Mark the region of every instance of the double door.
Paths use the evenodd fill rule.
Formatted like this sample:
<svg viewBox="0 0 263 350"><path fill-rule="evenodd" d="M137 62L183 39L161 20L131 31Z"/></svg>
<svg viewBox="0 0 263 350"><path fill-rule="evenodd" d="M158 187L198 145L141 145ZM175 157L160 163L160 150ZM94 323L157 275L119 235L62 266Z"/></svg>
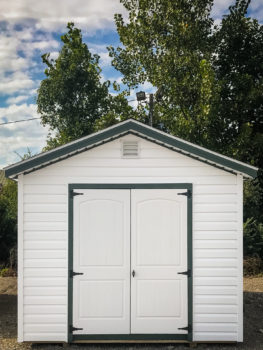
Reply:
<svg viewBox="0 0 263 350"><path fill-rule="evenodd" d="M82 194L74 196L73 211L73 270L76 274L73 278L73 302L72 319L74 327L81 328L73 334L186 334L185 330L180 329L187 325L188 306L187 299L187 276L179 273L187 270L187 197L180 195L185 190L169 189L89 189L76 191Z"/></svg>

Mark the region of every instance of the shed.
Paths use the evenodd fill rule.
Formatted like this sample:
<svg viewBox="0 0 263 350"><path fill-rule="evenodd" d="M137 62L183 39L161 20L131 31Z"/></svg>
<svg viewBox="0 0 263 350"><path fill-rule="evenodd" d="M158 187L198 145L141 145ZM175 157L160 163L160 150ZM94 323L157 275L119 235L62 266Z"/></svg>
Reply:
<svg viewBox="0 0 263 350"><path fill-rule="evenodd" d="M130 119L106 129L5 168L6 177L18 180L18 341L45 342L144 341L243 342L243 269L242 204L243 178L254 178L257 174L257 168L208 150Z"/></svg>

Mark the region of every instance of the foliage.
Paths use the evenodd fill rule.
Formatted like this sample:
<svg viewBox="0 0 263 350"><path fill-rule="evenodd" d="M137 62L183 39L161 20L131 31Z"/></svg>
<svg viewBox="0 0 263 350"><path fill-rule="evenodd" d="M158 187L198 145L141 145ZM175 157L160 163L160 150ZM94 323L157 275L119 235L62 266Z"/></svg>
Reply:
<svg viewBox="0 0 263 350"><path fill-rule="evenodd" d="M16 270L15 270L11 268L5 268L1 270L0 271L0 277L14 277L18 274L16 274Z"/></svg>
<svg viewBox="0 0 263 350"><path fill-rule="evenodd" d="M38 111L41 115L41 120L43 125L48 125L51 132L49 135L47 148L52 148L65 143L89 134L95 130L96 123L102 116L116 119L124 116L128 117L132 115L133 111L122 93L115 97L109 93L110 81L102 81L101 72L99 65L99 56L95 54L93 56L82 39L81 31L74 27L74 23L68 23L68 32L60 37L63 44L57 60L51 59L49 53L42 55L43 62L47 67L45 70L46 79L41 82L37 99ZM114 88L118 89L116 83Z"/></svg>
<svg viewBox="0 0 263 350"><path fill-rule="evenodd" d="M208 118L214 87L214 75L211 65L211 44L212 20L209 15L213 0L188 0L184 1L176 0L169 0L165 1L159 0L120 0L129 13L129 22L125 23L122 15L116 13L115 20L121 43L125 46L115 49L109 46L109 54L113 58L112 65L124 75L123 82L127 84L130 89L146 81L156 87L162 96L155 104L154 113L154 125L159 128L161 124L165 130L189 140L203 144L207 144L209 135L207 131L208 125Z"/></svg>
<svg viewBox="0 0 263 350"><path fill-rule="evenodd" d="M0 247L1 245L0 254L0 262L8 264L8 260L10 259L10 250L14 247L16 243L17 227L17 185L14 181L8 180L6 184L4 185L1 193L0 194L0 223L1 221L0 230Z"/></svg>
<svg viewBox="0 0 263 350"><path fill-rule="evenodd" d="M253 165L263 167L263 131L262 114L263 92L263 27L259 24L257 20L246 17L247 9L251 0L237 0L235 5L230 7L230 13L223 18L221 27L216 33L215 38L217 43L215 52L214 67L216 74L216 78L220 85L220 92L215 102L215 106L214 110L217 115L217 120L224 121L224 128L220 128L220 138L223 138L223 148L225 152L243 161L249 162Z"/></svg>
<svg viewBox="0 0 263 350"><path fill-rule="evenodd" d="M261 233L263 221L263 127L262 119L263 93L263 26L256 20L246 16L250 0L237 0L229 9L229 13L224 16L221 25L215 26L210 14L213 0L166 0L120 0L128 12L128 21L126 22L121 14L115 14L115 22L122 46L117 48L108 47L113 66L123 74L123 81L131 88L147 81L157 88L156 100L154 108L154 127L160 127L170 133L261 168L258 180L246 182L244 195L245 243L246 254L259 253L262 239Z"/></svg>
<svg viewBox="0 0 263 350"><path fill-rule="evenodd" d="M245 257L244 259L243 268L243 272L244 276L252 276L262 274L263 265L263 261L258 257Z"/></svg>
<svg viewBox="0 0 263 350"><path fill-rule="evenodd" d="M245 181L244 184L244 221L252 217L256 218L259 222L263 223L263 211L262 207L263 197L263 189L258 179L254 180Z"/></svg>
<svg viewBox="0 0 263 350"><path fill-rule="evenodd" d="M248 218L244 224L244 256L256 256L260 257L263 261L263 224L258 222L257 221L257 220L253 218Z"/></svg>

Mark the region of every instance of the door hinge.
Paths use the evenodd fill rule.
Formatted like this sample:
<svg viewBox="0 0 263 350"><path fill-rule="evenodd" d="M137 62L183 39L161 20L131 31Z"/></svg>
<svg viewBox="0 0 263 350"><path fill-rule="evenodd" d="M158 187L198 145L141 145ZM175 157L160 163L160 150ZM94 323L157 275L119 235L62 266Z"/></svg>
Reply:
<svg viewBox="0 0 263 350"><path fill-rule="evenodd" d="M71 269L69 274L70 278L72 278L77 275L82 275L85 273L75 272L72 270Z"/></svg>
<svg viewBox="0 0 263 350"><path fill-rule="evenodd" d="M76 192L73 191L75 190L71 190L71 197L73 198L75 196L80 195L84 195L84 193Z"/></svg>
<svg viewBox="0 0 263 350"><path fill-rule="evenodd" d="M189 270L182 272L178 272L178 274L187 275L189 277L191 277L192 273L191 275L191 271L189 268Z"/></svg>
<svg viewBox="0 0 263 350"><path fill-rule="evenodd" d="M190 332L192 332L192 327L193 326L189 325L188 326L180 328L177 329L180 330L184 330Z"/></svg>
<svg viewBox="0 0 263 350"><path fill-rule="evenodd" d="M84 329L82 328L73 327L71 324L69 327L69 332L71 333L75 331L82 330Z"/></svg>
<svg viewBox="0 0 263 350"><path fill-rule="evenodd" d="M185 191L187 192L178 193L178 195L183 195L188 197L189 198L193 197L192 196L192 191L190 190Z"/></svg>

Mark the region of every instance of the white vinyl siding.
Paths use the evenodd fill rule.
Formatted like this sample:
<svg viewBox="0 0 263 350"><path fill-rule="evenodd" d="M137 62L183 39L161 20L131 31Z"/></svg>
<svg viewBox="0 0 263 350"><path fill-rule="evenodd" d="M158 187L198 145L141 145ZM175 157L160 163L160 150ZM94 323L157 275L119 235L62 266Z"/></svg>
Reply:
<svg viewBox="0 0 263 350"><path fill-rule="evenodd" d="M68 183L193 183L193 341L242 341L242 335L242 176L237 176L135 136L127 136L35 171L19 179L20 193L20 208L23 212L24 220L20 221L19 236L24 238L19 247L23 250L19 257L19 294L19 341L67 341L67 297L68 243L67 239L68 219ZM121 157L121 143L124 139L138 141L140 152L138 159L127 159Z"/></svg>

